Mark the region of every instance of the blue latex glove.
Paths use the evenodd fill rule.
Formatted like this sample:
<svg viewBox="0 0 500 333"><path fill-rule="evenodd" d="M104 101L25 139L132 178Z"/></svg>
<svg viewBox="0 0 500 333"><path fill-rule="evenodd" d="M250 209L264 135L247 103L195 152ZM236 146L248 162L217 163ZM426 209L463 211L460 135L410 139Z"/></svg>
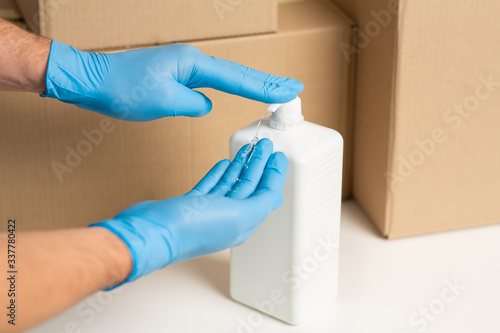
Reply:
<svg viewBox="0 0 500 333"><path fill-rule="evenodd" d="M274 76L228 61L205 55L194 46L179 44L133 50L114 54L85 52L80 51L53 40L49 59L46 82L47 92L40 96L55 98L67 103L74 104L84 109L97 112L114 118L133 121L148 121L170 116L203 116L212 110L212 103L205 95L192 89L205 87L212 88L228 93L267 103L284 103L293 99L304 89L301 82L291 79Z"/></svg>
<svg viewBox="0 0 500 333"><path fill-rule="evenodd" d="M91 225L105 228L116 234L128 245L133 261L133 269L126 283L170 264L219 251L242 244L267 217L270 213L282 204L283 198L281 194L287 169L287 157L282 153L273 153L273 143L267 139L262 139L257 144L247 169L242 170L247 157L242 155L248 144L242 148L232 163L228 160L223 160L216 164L200 182L186 195L159 201L148 201L136 204L119 213L115 218Z"/></svg>

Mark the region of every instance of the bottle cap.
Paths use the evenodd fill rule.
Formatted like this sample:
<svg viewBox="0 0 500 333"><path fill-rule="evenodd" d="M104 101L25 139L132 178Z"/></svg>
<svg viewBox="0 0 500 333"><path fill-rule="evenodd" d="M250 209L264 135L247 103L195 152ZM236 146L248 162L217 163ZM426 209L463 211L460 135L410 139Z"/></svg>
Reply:
<svg viewBox="0 0 500 333"><path fill-rule="evenodd" d="M286 130L294 128L303 124L304 118L302 115L301 106L301 100L298 96L295 99L289 102L281 104L271 104L267 110L273 112L269 125L273 128L282 130Z"/></svg>

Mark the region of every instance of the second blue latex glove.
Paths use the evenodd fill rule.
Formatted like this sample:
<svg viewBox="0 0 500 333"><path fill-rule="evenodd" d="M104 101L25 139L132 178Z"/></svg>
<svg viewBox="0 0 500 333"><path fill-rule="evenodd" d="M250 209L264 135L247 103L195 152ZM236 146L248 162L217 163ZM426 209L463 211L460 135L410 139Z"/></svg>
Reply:
<svg viewBox="0 0 500 333"><path fill-rule="evenodd" d="M117 53L97 53L80 51L53 40L49 59L46 82L47 90L41 97L50 97L118 119L134 121L148 121L170 116L203 116L212 110L212 103L205 95L192 89L207 87L266 103L283 103L294 99L303 89L302 83L292 79L274 76L228 61L205 55L194 46L179 44L140 49Z"/></svg>
<svg viewBox="0 0 500 333"><path fill-rule="evenodd" d="M248 145L242 148L232 163L225 159L215 165L201 181L186 195L159 201L149 201L136 204L119 213L115 218L91 226L105 228L116 234L128 245L133 261L133 269L126 283L170 264L219 251L242 244L267 217L274 210L280 206L283 201L281 193L286 175L287 159L283 153L273 153L273 143L267 139L262 139L257 145L247 168L242 172L246 157L242 155Z"/></svg>

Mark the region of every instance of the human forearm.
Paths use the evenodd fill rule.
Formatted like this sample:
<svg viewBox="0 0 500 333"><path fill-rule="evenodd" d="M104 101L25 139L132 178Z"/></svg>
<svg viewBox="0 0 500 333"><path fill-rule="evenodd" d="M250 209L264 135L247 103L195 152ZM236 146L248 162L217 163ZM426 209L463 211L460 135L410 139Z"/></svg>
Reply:
<svg viewBox="0 0 500 333"><path fill-rule="evenodd" d="M118 237L102 228L85 228L54 231L28 232L18 232L16 244L17 251L18 291L16 295L19 313L23 314L17 318L15 326L7 324L7 319L0 321L0 331L22 331L62 311L90 294L94 292L117 284L125 280L130 273L132 265L132 261L128 248ZM0 265L2 272L6 272L7 255L6 234L0 234ZM2 288L0 294L0 304L8 304L6 279L2 279Z"/></svg>
<svg viewBox="0 0 500 333"><path fill-rule="evenodd" d="M46 89L45 79L47 70L47 66L50 50L51 40L34 35L4 20L0 19L0 90L27 91L39 93L44 93Z"/></svg>

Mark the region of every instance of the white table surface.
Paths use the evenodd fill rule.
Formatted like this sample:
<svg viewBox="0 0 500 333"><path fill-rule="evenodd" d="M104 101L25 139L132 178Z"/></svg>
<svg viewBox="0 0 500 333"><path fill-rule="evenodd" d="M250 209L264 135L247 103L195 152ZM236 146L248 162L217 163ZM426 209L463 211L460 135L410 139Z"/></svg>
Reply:
<svg viewBox="0 0 500 333"><path fill-rule="evenodd" d="M30 331L31 333L94 332L220 332L224 333L283 332L365 332L373 333L452 332L500 332L500 225L496 225L395 240L382 239L353 201L348 201L343 204L340 251L340 286L338 299L304 325L294 327L264 315L231 300L229 296L229 256L227 251L167 267L113 292L95 294L60 315ZM450 290L448 283L458 283L464 290ZM423 309L428 309L427 319L418 313ZM244 328L242 322L253 324ZM410 324L410 318L418 322Z"/></svg>

